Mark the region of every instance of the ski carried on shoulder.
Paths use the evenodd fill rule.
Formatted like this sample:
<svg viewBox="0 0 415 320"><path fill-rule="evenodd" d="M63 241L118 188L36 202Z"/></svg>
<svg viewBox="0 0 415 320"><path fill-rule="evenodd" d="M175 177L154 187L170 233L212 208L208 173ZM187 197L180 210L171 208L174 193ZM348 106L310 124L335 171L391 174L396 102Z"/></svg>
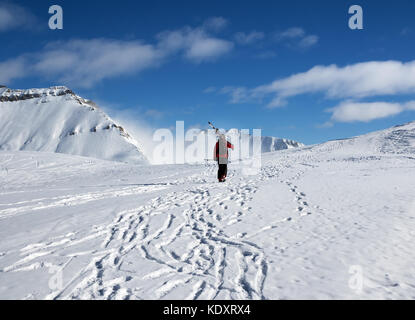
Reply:
<svg viewBox="0 0 415 320"><path fill-rule="evenodd" d="M219 129L215 127L212 123L213 122L208 121L209 126L213 129L214 129L216 134L219 134Z"/></svg>

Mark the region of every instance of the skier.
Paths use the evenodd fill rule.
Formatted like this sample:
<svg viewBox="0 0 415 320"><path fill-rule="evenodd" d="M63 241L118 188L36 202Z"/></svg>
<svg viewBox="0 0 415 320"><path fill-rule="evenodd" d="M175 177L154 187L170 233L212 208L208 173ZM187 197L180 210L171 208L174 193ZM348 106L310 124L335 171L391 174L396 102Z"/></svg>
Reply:
<svg viewBox="0 0 415 320"><path fill-rule="evenodd" d="M228 148L230 148L234 151L234 145L233 145L228 141L227 140L224 134L220 134L222 135L219 135L219 139L216 144L214 150L214 160L218 162L218 178L219 182L225 182L226 180L227 173L228 155Z"/></svg>

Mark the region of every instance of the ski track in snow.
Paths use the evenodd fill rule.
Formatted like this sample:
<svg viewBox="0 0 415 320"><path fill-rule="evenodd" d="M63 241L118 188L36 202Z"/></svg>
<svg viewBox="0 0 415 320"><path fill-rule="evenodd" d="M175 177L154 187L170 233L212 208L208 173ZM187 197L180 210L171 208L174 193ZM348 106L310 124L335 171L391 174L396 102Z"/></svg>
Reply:
<svg viewBox="0 0 415 320"><path fill-rule="evenodd" d="M171 186L190 181L197 185L179 192L171 192L162 197L157 197L145 204L134 209L118 212L109 225L94 226L91 233L79 238L73 233L42 243L34 243L20 249L21 259L12 265L3 268L3 272L27 271L50 266L50 262L44 260L33 262L49 255L67 256L66 266L72 258L86 255L92 256L90 262L71 279L62 289L49 293L44 299L125 299L140 298L161 299L165 297L179 297L182 292L182 287L186 287L184 299L267 299L262 290L267 277L268 263L264 250L248 239L275 227L280 223L288 222L299 217L312 214L305 195L294 183L305 171L301 171L288 180L281 180L293 194L295 205L292 216L265 227L252 234L230 235L224 232L222 226L229 226L240 222L244 215L252 214L249 202L258 188L257 184L272 179L278 179L279 173L290 167L284 164L265 165L260 174L254 178L237 179L231 172L227 184L208 183L205 176L214 176L216 168L211 168L204 176L196 175L171 182ZM10 204L10 208L0 210L0 218L24 212L63 206L74 206L111 197L127 196L147 192L151 193L168 188L168 186L154 186L121 188L63 197L56 197L48 199L38 199ZM139 276L122 268L126 260L132 257L139 257L144 260L159 265L156 269ZM100 247L90 251L65 253L77 245L97 239L102 239ZM155 286L151 293L140 290L140 280L153 281ZM184 252L176 252L181 247L173 246L176 241L186 238ZM162 217L162 223L152 224L153 218ZM237 210L229 210L230 205L236 206ZM180 295L174 294L177 289ZM134 286L128 285L136 281Z"/></svg>
<svg viewBox="0 0 415 320"><path fill-rule="evenodd" d="M132 278L123 276L104 281L103 273L118 275L125 257L134 250L139 252L142 258L159 264L160 269L145 275L144 278L154 279L167 275L179 275L180 279L172 280L168 277L160 286L155 289L152 298L161 299L179 287L190 282L194 283L191 292L187 298L192 299L200 298L206 292L205 298L216 298L222 290L227 290L236 298L263 298L262 288L266 275L266 262L262 250L248 243L227 235L220 229L220 221L227 218L211 209L218 204L225 209L227 201L236 201L243 211L250 210L246 205L250 193L255 192L254 187L242 183L238 185L230 187L230 192L224 192L212 197L209 190L217 186L191 188L181 193L175 193L153 199L150 204L125 212L120 212L111 224L106 227L107 231L102 247L101 257L94 260L81 272L80 281L70 293L66 293L65 298L100 298L107 299L116 298L127 299L132 293L126 290L123 297L118 291ZM239 274L234 283L225 283L223 276L226 265L224 259L225 253L233 251L239 270ZM173 242L182 234L188 234L189 244L184 253L178 254L168 248ZM161 227L149 232L152 217L158 215L168 216ZM173 221L179 217L169 212L178 202L183 208L180 223L173 229ZM47 298L60 298L63 293L59 292ZM247 275L249 269L252 276ZM234 264L230 260L227 264Z"/></svg>
<svg viewBox="0 0 415 320"><path fill-rule="evenodd" d="M103 226L94 226L93 232L79 239L74 232L42 243L29 244L20 250L21 259L12 265L3 268L2 272L14 272L30 270L52 265L41 258L52 255L65 256L69 259L84 255L93 255L92 260L61 290L48 294L45 299L127 299L140 296L132 288L128 288L128 283L134 279L134 274L123 271L122 267L126 258L133 255L160 265L157 269L142 276L143 279L156 279L159 284L148 298L161 299L182 286L190 284L190 289L186 298L190 299L223 297L222 292L228 292L226 296L238 299L264 299L263 286L266 278L267 262L262 249L247 241L227 234L221 228L222 224L230 225L239 222L241 216L250 212L249 201L257 189L255 181L222 184L206 183L205 177L193 176L182 180L191 180L199 185L180 192L173 192L161 197L156 197L146 204L130 210L118 212L111 224ZM4 218L20 213L64 206L74 206L110 197L125 196L143 192L154 192L167 187L151 186L143 187L124 188L62 197L36 199L8 204L5 209L0 210L0 217ZM66 253L70 248L95 239L102 239L101 247L91 251ZM187 239L187 246L184 252L176 252L170 247L181 235ZM238 271L232 282L224 277L227 268L232 268L231 273L236 265ZM156 227L152 225L152 219L160 215L164 222ZM232 202L240 208L236 214L232 214L228 207ZM216 169L212 169L204 175L214 175ZM178 279L172 280L173 275Z"/></svg>
<svg viewBox="0 0 415 320"><path fill-rule="evenodd" d="M263 167L260 175L249 179L237 179L231 172L227 184L208 183L205 176L214 176L216 168L211 168L204 176L196 175L171 182L173 186L190 180L197 185L179 192L171 192L162 197L157 197L145 204L134 209L118 212L109 225L94 226L91 233L79 238L73 233L42 243L30 244L20 250L21 259L12 265L3 268L3 272L27 271L52 265L46 260L31 262L50 255L67 256L67 265L72 258L85 255L93 256L92 260L69 281L63 289L49 293L45 299L121 299L142 298L161 299L165 297L176 297L175 290L181 293L182 287L186 287L184 299L266 299L263 290L267 275L268 263L264 250L247 239L273 228L274 224L249 235L229 235L224 232L222 226L229 226L240 222L245 214L252 214L249 202L257 189L258 183L272 179L277 179L280 172L288 166L275 164ZM168 188L165 186L148 186L123 188L49 199L38 199L11 204L9 208L0 210L0 218L23 212L63 206L74 206L110 197L126 196L146 192L154 192ZM294 183L304 171L301 171L290 180L283 181L293 194L297 204L293 215L303 216L311 214L305 195ZM122 268L126 261L132 257L137 257L158 265L156 269L139 276ZM97 239L102 239L100 247L90 251L66 253L68 250L80 244ZM155 281L155 287L151 293L139 290L141 280ZM185 239L184 252L177 252L182 246L174 246L175 241ZM291 221L291 217L276 223ZM236 210L230 210L231 205L236 206ZM134 287L128 284L136 281ZM154 218L156 223L152 224Z"/></svg>
<svg viewBox="0 0 415 320"><path fill-rule="evenodd" d="M33 211L70 206L82 205L94 201L98 201L104 199L120 197L134 195L142 193L158 191L166 188L162 186L145 186L147 187L137 186L139 187L122 188L118 190L111 189L95 192L66 196L50 198L44 198L7 204L0 204L0 206L12 206L9 208L0 210L0 220L12 216L29 211ZM28 204L33 203L30 205L17 206L23 204Z"/></svg>
<svg viewBox="0 0 415 320"><path fill-rule="evenodd" d="M24 296L51 299L265 299L285 296L273 282L278 279L278 263L285 263L284 268L296 268L295 258L302 259L301 254L315 260L310 265L302 261L301 266L307 270L303 279L321 276L315 283L334 283L323 276L332 276L326 266L317 268L326 251L335 248L343 249L342 258L362 259L369 267L373 260L351 256L362 249L356 239L364 237L367 231L359 232L371 226L377 242L380 234L389 228L379 230L376 218L386 216L389 225L389 209L377 209L375 218L366 212L364 207L358 201L366 200L366 195L351 195L340 192L333 201L309 196L305 176L324 173L327 185L316 185L321 192L338 185L329 178L344 168L357 165L348 171L349 186L366 181L359 176L375 174L393 165L400 169L400 178L413 169L412 160L405 155L368 157L364 155L333 154L331 142L322 146L329 149L325 159L307 149L276 155L263 163L260 173L254 176L240 176L237 165L231 164L227 183L214 182L217 166L200 166L179 178L168 169L157 174L164 183L130 184L118 185L112 181L106 185L102 181L81 193L78 188L67 189L73 193L47 197L35 193L32 200L23 198L11 188L0 194L3 200L10 195L14 201L0 201L0 222L64 207L87 214L87 208L102 203L107 209L104 218L86 229L69 232L22 245L3 248L0 257L1 266L0 273L10 275L20 272L37 272L58 265L66 276L62 288L46 290L47 295L37 296L35 292L25 292ZM261 206L252 208L261 188L269 188L261 201L270 201L265 206L265 219L261 221ZM407 246L397 252L384 250L405 261L410 254ZM349 275L345 269L346 279L339 277L346 288L336 293L336 297L348 296L347 280ZM395 219L400 232L408 232L404 227L412 221ZM285 289L295 282L299 270L289 275ZM396 188L379 190L392 190L405 201L406 193ZM399 282L401 288L411 288L403 275ZM365 171L382 159L375 171ZM327 286L319 292L326 295L332 287ZM124 184L123 178L117 176L121 170L112 175ZM116 203L117 198L126 203L124 207ZM7 165L14 157L4 157ZM288 296L296 297L297 291L291 291ZM388 279L387 285L399 283ZM372 250L382 245L376 242ZM408 240L413 232L404 235Z"/></svg>

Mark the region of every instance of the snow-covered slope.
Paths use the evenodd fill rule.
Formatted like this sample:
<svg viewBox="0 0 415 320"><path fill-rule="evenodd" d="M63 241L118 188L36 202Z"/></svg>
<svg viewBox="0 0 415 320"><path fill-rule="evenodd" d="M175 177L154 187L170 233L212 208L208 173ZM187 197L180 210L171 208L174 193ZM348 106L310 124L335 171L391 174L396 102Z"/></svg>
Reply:
<svg viewBox="0 0 415 320"><path fill-rule="evenodd" d="M142 163L147 162L138 143L120 126L113 121L91 101L81 98L65 87L53 87L46 89L14 90L6 88L0 88L0 150L14 151L18 150L52 152L92 157L101 159L135 163Z"/></svg>
<svg viewBox="0 0 415 320"><path fill-rule="evenodd" d="M414 122L405 125L350 139L329 142L325 144L262 154L262 168L257 175L243 176L244 162L230 163L227 183L216 183L216 165L186 165L136 166L68 155L31 152L0 152L0 299L304 299L415 299L414 239L415 235L415 159L413 151L415 129Z"/></svg>
<svg viewBox="0 0 415 320"><path fill-rule="evenodd" d="M332 151L337 150L341 152L369 153L367 152L376 153L415 154L415 121L409 123L395 126L391 128L348 139L330 141L320 145L313 146L314 151Z"/></svg>
<svg viewBox="0 0 415 320"><path fill-rule="evenodd" d="M262 140L262 152L264 153L295 148L302 147L305 145L301 143L296 141L282 138L270 137L266 136L261 138Z"/></svg>
<svg viewBox="0 0 415 320"><path fill-rule="evenodd" d="M262 153L265 153L301 147L305 145L293 140L281 138L266 136L261 136L261 149ZM225 134L232 139L236 139L236 140L240 139L242 134L240 130L235 129L231 129ZM253 139L252 135L249 135L249 139L251 146Z"/></svg>

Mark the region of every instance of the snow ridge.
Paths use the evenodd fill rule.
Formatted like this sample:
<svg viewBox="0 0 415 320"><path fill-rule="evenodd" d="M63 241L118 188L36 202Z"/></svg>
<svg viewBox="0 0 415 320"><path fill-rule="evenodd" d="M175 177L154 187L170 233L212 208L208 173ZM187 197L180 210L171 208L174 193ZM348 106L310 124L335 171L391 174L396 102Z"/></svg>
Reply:
<svg viewBox="0 0 415 320"><path fill-rule="evenodd" d="M338 151L344 153L354 152L355 154L371 152L373 154L415 154L415 121L386 129L347 139L337 140L331 141L318 145L312 147L313 150L323 151Z"/></svg>
<svg viewBox="0 0 415 320"><path fill-rule="evenodd" d="M91 101L82 98L66 87L61 86L42 89L17 90L5 88L0 88L0 150L15 151L23 150L62 153L84 156L107 160L135 163L146 163L147 161L138 142L131 137L122 127L117 124Z"/></svg>
<svg viewBox="0 0 415 320"><path fill-rule="evenodd" d="M4 87L0 93L0 100L1 102L26 100L30 99L43 97L48 96L60 96L68 94L75 96L74 92L68 88L64 86L57 86L53 87L40 89L27 89L23 90L19 89L11 89Z"/></svg>

